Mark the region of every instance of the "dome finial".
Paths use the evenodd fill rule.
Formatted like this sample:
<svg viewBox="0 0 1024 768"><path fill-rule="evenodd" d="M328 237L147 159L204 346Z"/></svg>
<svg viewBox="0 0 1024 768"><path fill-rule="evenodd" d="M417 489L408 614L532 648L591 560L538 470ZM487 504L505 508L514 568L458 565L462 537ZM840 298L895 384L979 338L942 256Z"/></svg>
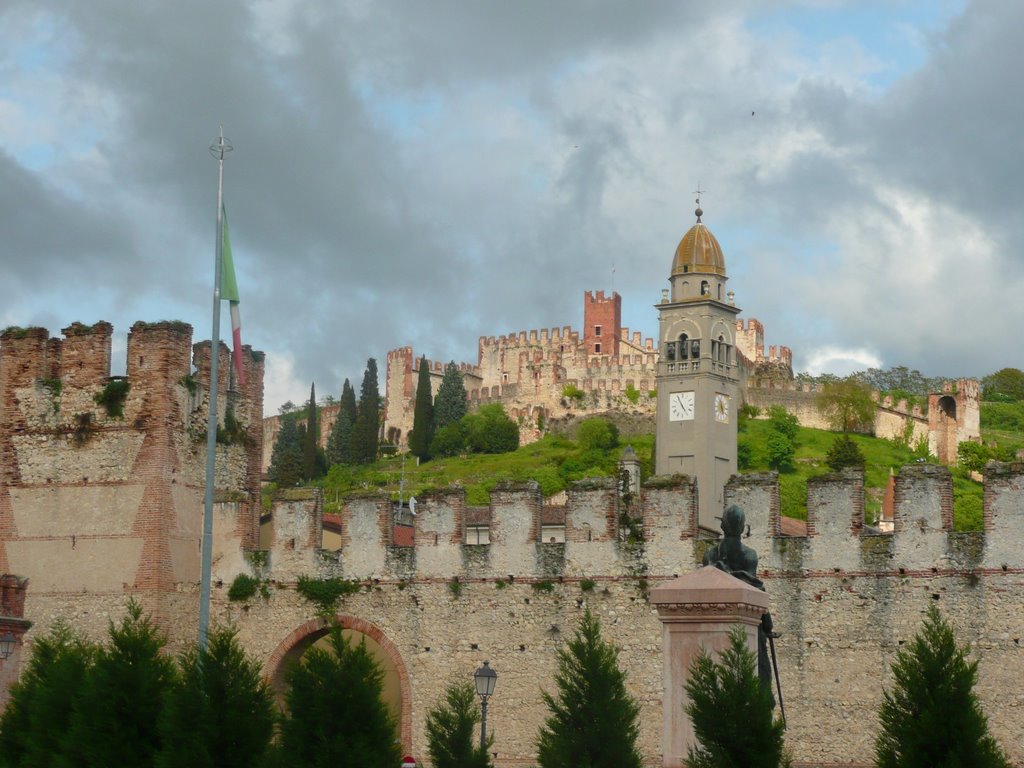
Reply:
<svg viewBox="0 0 1024 768"><path fill-rule="evenodd" d="M696 196L696 203L697 207L695 211L695 214L697 218L697 224L702 223L701 219L703 212L700 206L700 195L707 190L701 190L699 181L697 188L695 192Z"/></svg>

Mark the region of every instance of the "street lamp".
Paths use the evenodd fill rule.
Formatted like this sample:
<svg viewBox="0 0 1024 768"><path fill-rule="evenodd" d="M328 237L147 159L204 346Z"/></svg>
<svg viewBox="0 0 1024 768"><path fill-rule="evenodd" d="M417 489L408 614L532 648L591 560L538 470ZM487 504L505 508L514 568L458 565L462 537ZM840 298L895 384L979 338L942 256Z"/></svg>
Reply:
<svg viewBox="0 0 1024 768"><path fill-rule="evenodd" d="M0 639L0 660L6 660L12 655L16 643L16 639L13 633L7 630ZM493 683L491 687L493 688Z"/></svg>
<svg viewBox="0 0 1024 768"><path fill-rule="evenodd" d="M477 693L481 698L482 703L481 734L480 739L481 749L486 748L486 722L488 698L493 694L496 683L497 673L489 667L489 661L484 660L483 665L474 672L474 679Z"/></svg>

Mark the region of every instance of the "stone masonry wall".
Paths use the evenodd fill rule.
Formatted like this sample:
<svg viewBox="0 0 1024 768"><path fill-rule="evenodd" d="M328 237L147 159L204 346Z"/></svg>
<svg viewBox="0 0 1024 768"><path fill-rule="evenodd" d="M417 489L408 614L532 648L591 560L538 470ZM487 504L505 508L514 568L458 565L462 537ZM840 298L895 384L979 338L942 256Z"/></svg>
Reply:
<svg viewBox="0 0 1024 768"><path fill-rule="evenodd" d="M267 664L266 674L276 680L282 660L325 626L293 589L299 575L339 576L360 580L365 589L345 599L338 612L345 625L367 632L386 646L403 679L403 730L405 747L425 763L424 717L451 679L467 679L485 657L500 674L488 717L494 728L499 766L533 766L533 741L544 716L541 690L553 690L556 651L572 632L586 605L598 614L606 636L621 648L620 662L641 708L641 746L649 766L659 765L661 717L661 626L646 597L651 586L699 566L707 540L699 538L694 513L695 484L684 477L658 480L644 488L640 505L645 541L631 544L619 536L617 495L612 484L584 481L568 491L564 509L565 543L540 542L539 526L552 515L533 483L496 488L485 517L491 529L490 545L462 545L466 513L464 491L453 489L424 495L413 522L413 546L393 546L391 501L374 495L348 499L340 514L342 547L333 553L317 549L322 523L317 495L284 499L275 505L273 541L266 566L216 551L214 617L238 626L245 646ZM1024 674L1024 612L1024 466L991 465L986 478L985 532L951 532L952 479L944 466L917 464L902 468L895 482L895 533L879 536L863 526L864 484L858 472L823 476L809 484L807 537L780 537L777 478L771 474L733 477L726 490L727 500L744 507L751 530L746 543L756 549L779 632L778 652L789 723L787 742L799 766L869 766L881 691L892 682L889 667L897 650L917 633L928 604L937 604L980 663L979 693L995 735L1018 763L1024 763L1024 697L1017 684ZM239 568L271 578L271 596L241 605L226 601L226 590ZM238 547L237 538L218 536L219 547Z"/></svg>

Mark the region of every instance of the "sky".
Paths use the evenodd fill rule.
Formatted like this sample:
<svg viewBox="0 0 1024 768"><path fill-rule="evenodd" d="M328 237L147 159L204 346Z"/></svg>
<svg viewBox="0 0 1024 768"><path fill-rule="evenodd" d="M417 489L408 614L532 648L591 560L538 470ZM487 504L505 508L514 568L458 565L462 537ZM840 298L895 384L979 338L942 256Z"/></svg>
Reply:
<svg viewBox="0 0 1024 768"><path fill-rule="evenodd" d="M693 222L698 185L706 224L720 241L741 316L763 322L768 343L792 347L796 371L844 373L869 367L909 366L929 376L982 376L1006 366L1024 368L1024 191L1023 3L1016 0L826 0L625 3L594 0L411 3L388 0L192 0L126 3L113 0L3 0L0 23L0 325L45 326L54 334L74 321L115 324L114 374L124 370L125 333L135 320L183 319L195 327L195 340L210 338L218 164L207 151L222 126L234 149L225 160L224 191L239 285L244 340L267 353L266 412L316 392L338 396L346 376L358 387L367 358L375 357L383 374L387 350L406 345L434 360L476 361L478 336L581 323L584 290L619 291L625 325L652 337L677 243Z"/></svg>

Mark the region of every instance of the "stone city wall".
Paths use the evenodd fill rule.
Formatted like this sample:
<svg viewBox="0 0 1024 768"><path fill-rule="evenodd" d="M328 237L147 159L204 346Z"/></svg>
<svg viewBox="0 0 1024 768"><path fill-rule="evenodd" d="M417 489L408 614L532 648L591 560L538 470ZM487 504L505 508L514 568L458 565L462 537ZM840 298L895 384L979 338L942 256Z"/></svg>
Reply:
<svg viewBox="0 0 1024 768"><path fill-rule="evenodd" d="M694 482L683 478L658 478L644 488L639 509L645 541L630 544L619 535L619 499L610 481L584 481L568 491L564 509L554 517L533 483L497 487L484 514L473 523L489 525L490 545L462 545L467 515L464 493L455 489L423 495L413 519L412 546L395 546L393 504L384 495L349 498L340 513L341 548L334 552L316 548L322 518L315 493L276 504L268 563L255 571L272 580L271 598L238 606L224 598L240 560L217 556L215 616L238 625L247 647L265 661L269 677L303 638L324 631L312 608L293 592L299 574L359 579L365 589L345 599L338 615L387 644L404 681L406 746L425 758L424 717L452 678L466 679L485 657L499 673L499 687L490 709L500 766L532 766L533 741L545 714L540 692L553 690L555 655L588 605L600 616L606 636L619 646L630 689L642 707L641 746L649 765L658 765L661 722L661 626L646 596L652 585L699 566L707 540L697 536ZM882 689L891 684L889 667L897 650L916 634L928 605L937 604L981 663L978 691L996 736L1018 763L1024 761L1024 697L1017 682L1024 676L1024 614L1018 609L1024 597L1024 466L991 465L986 479L983 532L952 533L952 479L945 467L918 464L902 468L895 482L895 532L882 535L864 526L864 478L853 472L821 477L809 482L807 537L780 536L777 478L772 474L735 476L726 488L727 501L744 507L752 531L746 542L760 554L759 575L765 580L780 638L778 651L789 726L786 740L800 766L869 765ZM541 533L562 520L565 542L545 543Z"/></svg>

